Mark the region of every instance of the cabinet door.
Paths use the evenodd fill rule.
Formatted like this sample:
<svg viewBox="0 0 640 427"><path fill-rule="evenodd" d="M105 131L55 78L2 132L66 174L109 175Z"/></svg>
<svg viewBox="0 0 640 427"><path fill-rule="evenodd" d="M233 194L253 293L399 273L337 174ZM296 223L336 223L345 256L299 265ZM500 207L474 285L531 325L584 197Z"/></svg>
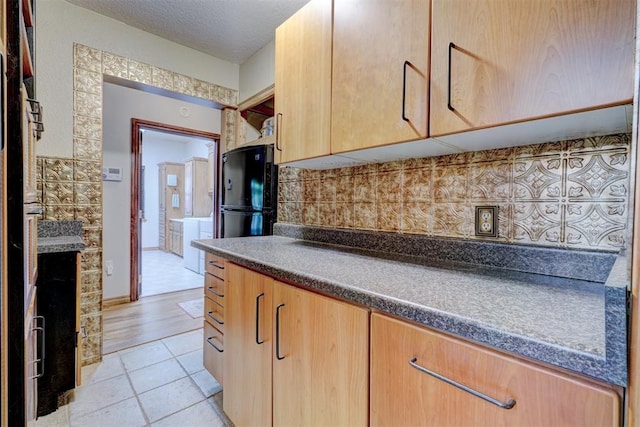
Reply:
<svg viewBox="0 0 640 427"><path fill-rule="evenodd" d="M200 217L210 216L212 211L212 198L208 191L209 187L208 182L208 163L206 159L197 158L192 161L192 180L191 211L193 216Z"/></svg>
<svg viewBox="0 0 640 427"><path fill-rule="evenodd" d="M26 330L25 335L25 410L27 425L35 425L35 421L37 417L37 376L43 362L38 360L38 355L39 351L37 341L38 341L36 320L30 310L25 319Z"/></svg>
<svg viewBox="0 0 640 427"><path fill-rule="evenodd" d="M177 254L182 257L183 255L183 223L178 223L177 236Z"/></svg>
<svg viewBox="0 0 640 427"><path fill-rule="evenodd" d="M302 425L349 426L367 425L368 397L368 310L280 283L275 281L273 299L276 318L273 370L273 425L280 426Z"/></svg>
<svg viewBox="0 0 640 427"><path fill-rule="evenodd" d="M193 216L193 162L189 161L184 164L184 216Z"/></svg>
<svg viewBox="0 0 640 427"><path fill-rule="evenodd" d="M331 147L332 153L337 153L398 142L426 138L428 117L429 12L430 2L423 0L346 0L334 2L334 18Z"/></svg>
<svg viewBox="0 0 640 427"><path fill-rule="evenodd" d="M430 112L430 134L436 136L471 129L618 104L631 103L633 94L635 0L546 0L524 1L484 0L433 0ZM448 108L449 100L454 112ZM448 48L454 42L455 48Z"/></svg>
<svg viewBox="0 0 640 427"><path fill-rule="evenodd" d="M217 171L217 167L214 155L215 153L215 143L207 143L208 150L207 165L207 190L210 195L214 192L215 171Z"/></svg>
<svg viewBox="0 0 640 427"><path fill-rule="evenodd" d="M225 412L236 426L270 426L272 419L271 415L272 407L272 326L270 309L272 300L272 279L228 262L226 266L225 301L225 317L223 375L225 383L223 407Z"/></svg>
<svg viewBox="0 0 640 427"><path fill-rule="evenodd" d="M330 153L331 71L331 0L312 0L275 30L275 100L276 122L276 161L280 163L326 155Z"/></svg>
<svg viewBox="0 0 640 427"><path fill-rule="evenodd" d="M583 381L428 330L374 313L371 326L371 425L390 426L428 425L459 426L475 425L494 426L619 426L620 401L618 395L611 389ZM415 358L413 363L505 403L512 399L517 403L510 409L504 409L423 372L409 363Z"/></svg>

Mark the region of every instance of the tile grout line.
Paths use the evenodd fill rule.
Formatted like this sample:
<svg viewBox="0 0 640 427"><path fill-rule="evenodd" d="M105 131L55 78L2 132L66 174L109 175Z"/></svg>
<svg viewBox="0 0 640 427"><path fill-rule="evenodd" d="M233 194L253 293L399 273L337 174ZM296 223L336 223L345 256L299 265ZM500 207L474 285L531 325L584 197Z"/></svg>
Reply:
<svg viewBox="0 0 640 427"><path fill-rule="evenodd" d="M150 420L145 411L141 401L129 375L129 371L124 364L119 353L117 353L118 358L124 370L127 380L128 381L138 405L145 421L145 427L151 426ZM156 363L161 363L160 361Z"/></svg>

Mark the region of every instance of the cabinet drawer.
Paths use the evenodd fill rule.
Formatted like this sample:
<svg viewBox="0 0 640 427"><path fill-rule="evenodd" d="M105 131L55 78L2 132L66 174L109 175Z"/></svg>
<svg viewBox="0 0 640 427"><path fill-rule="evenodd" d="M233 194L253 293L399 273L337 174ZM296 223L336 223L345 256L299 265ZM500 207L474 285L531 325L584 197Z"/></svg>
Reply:
<svg viewBox="0 0 640 427"><path fill-rule="evenodd" d="M223 384L223 357L224 353L223 340L223 334L218 330L210 325L206 322L204 322L203 335L204 339L203 346L203 363L205 367L222 386Z"/></svg>
<svg viewBox="0 0 640 427"><path fill-rule="evenodd" d="M216 255L211 254L206 252L205 261L205 271L225 281L225 259Z"/></svg>
<svg viewBox="0 0 640 427"><path fill-rule="evenodd" d="M371 317L371 356L370 425L490 425L511 426L524 425L547 426L555 425L570 426L619 426L620 398L614 389L549 369L398 320L375 314ZM478 393L474 395L447 381L454 381ZM498 403L507 404L510 408L499 407ZM486 401L485 397L492 398L494 402Z"/></svg>
<svg viewBox="0 0 640 427"><path fill-rule="evenodd" d="M219 304L213 301L212 299L205 297L205 309L204 316L205 320L218 329L222 332L224 332L224 308Z"/></svg>
<svg viewBox="0 0 640 427"><path fill-rule="evenodd" d="M215 302L223 306L224 306L224 288L225 282L219 278L214 276L209 273L205 273L205 296L211 299Z"/></svg>

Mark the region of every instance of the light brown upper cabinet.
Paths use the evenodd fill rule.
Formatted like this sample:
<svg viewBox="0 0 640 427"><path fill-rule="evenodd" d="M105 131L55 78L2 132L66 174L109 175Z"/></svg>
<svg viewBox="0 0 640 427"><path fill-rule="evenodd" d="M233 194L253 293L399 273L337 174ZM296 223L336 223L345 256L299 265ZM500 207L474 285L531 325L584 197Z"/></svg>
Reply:
<svg viewBox="0 0 640 427"><path fill-rule="evenodd" d="M429 0L387 0L381 1L359 0L342 0L334 2L332 98L331 125L331 153L338 153L427 137L428 111L429 17Z"/></svg>
<svg viewBox="0 0 640 427"><path fill-rule="evenodd" d="M629 0L547 0L525 1L485 0L433 0L431 59L430 128L431 137L474 129L614 105L631 103L633 94L635 1Z"/></svg>
<svg viewBox="0 0 640 427"><path fill-rule="evenodd" d="M332 0L313 0L276 29L275 44L275 100L276 122L276 159L278 163L315 157L330 154L331 72L331 42Z"/></svg>

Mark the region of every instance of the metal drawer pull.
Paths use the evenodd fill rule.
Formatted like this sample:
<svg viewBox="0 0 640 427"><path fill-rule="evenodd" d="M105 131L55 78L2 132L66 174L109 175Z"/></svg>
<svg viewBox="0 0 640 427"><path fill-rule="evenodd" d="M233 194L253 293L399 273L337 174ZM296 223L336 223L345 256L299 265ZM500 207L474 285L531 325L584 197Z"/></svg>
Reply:
<svg viewBox="0 0 640 427"><path fill-rule="evenodd" d="M207 287L207 289L215 295L222 298L224 297L224 295L217 292L216 292L212 286Z"/></svg>
<svg viewBox="0 0 640 427"><path fill-rule="evenodd" d="M407 66L412 64L410 62L405 60L403 66L403 77L402 98L402 116L401 116L403 120L408 122L410 121L408 117L407 118L405 109L406 105L406 82L407 70Z"/></svg>
<svg viewBox="0 0 640 427"><path fill-rule="evenodd" d="M276 131L275 144L275 148L276 150L281 152L282 150L279 143L280 141L280 135L281 123L283 114L281 113L277 113L276 116Z"/></svg>
<svg viewBox="0 0 640 427"><path fill-rule="evenodd" d="M225 350L221 349L217 346L216 346L212 340L213 337L209 337L208 339L207 337L207 342L216 350L221 353Z"/></svg>
<svg viewBox="0 0 640 427"><path fill-rule="evenodd" d="M276 356L277 360L281 360L285 358L284 356L280 356L280 309L286 304L282 303L276 307Z"/></svg>
<svg viewBox="0 0 640 427"><path fill-rule="evenodd" d="M448 81L447 90L447 106L449 110L454 111L456 109L452 106L451 101L451 76L452 72L451 68L452 62L452 50L457 47L456 46L453 42L450 42L448 48L448 78L447 83Z"/></svg>
<svg viewBox="0 0 640 427"><path fill-rule="evenodd" d="M219 269L224 269L225 267L215 263L214 261L208 261L208 264L213 266Z"/></svg>
<svg viewBox="0 0 640 427"><path fill-rule="evenodd" d="M45 318L42 316L34 316L33 318L36 325L31 329L34 331L41 334L41 342L39 346L41 353L41 357L37 358L32 362L36 364L36 374L29 379L35 379L43 377L44 373L45 349ZM38 373L38 364L41 363L42 371ZM38 320L41 320L42 326L37 325ZM36 349L36 354L38 353L38 349Z"/></svg>
<svg viewBox="0 0 640 427"><path fill-rule="evenodd" d="M414 368L424 373L434 377L451 385L469 393L486 401L504 409L510 409L514 407L516 403L515 399L510 399L505 403L470 388L451 379L445 377L435 372L429 370L417 364L417 358L414 357L409 360L409 364Z"/></svg>
<svg viewBox="0 0 640 427"><path fill-rule="evenodd" d="M259 337L259 312L260 306L259 304L260 298L264 296L264 293L260 293L256 298L256 318L255 339L257 344L260 345L264 343L264 340L260 340Z"/></svg>
<svg viewBox="0 0 640 427"><path fill-rule="evenodd" d="M225 324L223 323L225 322L221 321L214 316L212 311L209 311L207 314L208 316L216 322L221 325Z"/></svg>

